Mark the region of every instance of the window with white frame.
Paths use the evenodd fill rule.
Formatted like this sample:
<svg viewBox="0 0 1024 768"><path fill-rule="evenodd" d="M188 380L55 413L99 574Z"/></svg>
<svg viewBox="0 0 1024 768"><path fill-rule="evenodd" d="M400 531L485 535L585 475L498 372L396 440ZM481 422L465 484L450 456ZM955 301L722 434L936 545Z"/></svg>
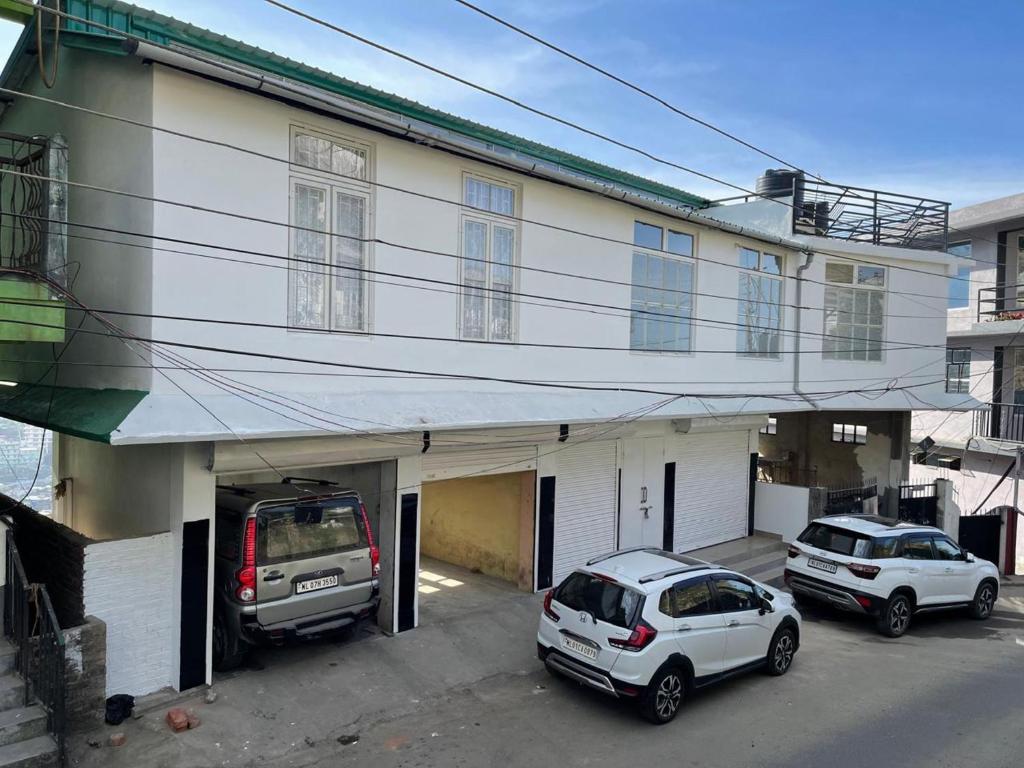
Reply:
<svg viewBox="0 0 1024 768"><path fill-rule="evenodd" d="M861 444L866 444L867 432L867 427L863 425L845 424L833 423L832 440L834 442Z"/></svg>
<svg viewBox="0 0 1024 768"><path fill-rule="evenodd" d="M823 355L828 360L881 361L885 326L884 320L886 269L882 267L841 262L827 262L824 304Z"/></svg>
<svg viewBox="0 0 1024 768"><path fill-rule="evenodd" d="M636 221L634 225L634 250L632 258L630 336L630 349L655 352L691 352L694 278L694 237L690 234Z"/></svg>
<svg viewBox="0 0 1024 768"><path fill-rule="evenodd" d="M970 374L971 348L946 348L946 393L970 393Z"/></svg>
<svg viewBox="0 0 1024 768"><path fill-rule="evenodd" d="M516 307L513 296L515 285L514 269L516 262L518 231L516 223L508 218L515 214L517 189L511 186L470 176L464 176L463 204L473 210L465 210L461 220L462 278L460 333L463 338L512 342L516 334Z"/></svg>
<svg viewBox="0 0 1024 768"><path fill-rule="evenodd" d="M369 331L369 286L366 271L369 267L369 234L372 198L368 177L369 148L296 128L292 133L291 228L289 274L289 325L295 328L363 332Z"/></svg>
<svg viewBox="0 0 1024 768"><path fill-rule="evenodd" d="M737 352L744 356L778 358L781 354L782 304L782 277L784 269L783 257L740 246L739 251L739 274Z"/></svg>

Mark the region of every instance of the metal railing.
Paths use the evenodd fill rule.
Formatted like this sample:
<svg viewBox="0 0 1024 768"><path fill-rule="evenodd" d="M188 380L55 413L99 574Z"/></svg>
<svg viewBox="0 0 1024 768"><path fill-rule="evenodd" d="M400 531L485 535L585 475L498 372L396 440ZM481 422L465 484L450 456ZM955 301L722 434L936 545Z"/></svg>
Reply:
<svg viewBox="0 0 1024 768"><path fill-rule="evenodd" d="M757 477L758 481L767 483L813 487L817 485L817 468L803 468L795 466L792 462L784 460L774 460L759 458Z"/></svg>
<svg viewBox="0 0 1024 768"><path fill-rule="evenodd" d="M975 436L1017 442L1024 442L1024 405L1005 403L988 403L985 407L973 411L973 432Z"/></svg>
<svg viewBox="0 0 1024 768"><path fill-rule="evenodd" d="M1001 284L979 288L977 295L977 322L1001 320L1024 319L1024 284Z"/></svg>
<svg viewBox="0 0 1024 768"><path fill-rule="evenodd" d="M29 583L14 540L12 531L8 528L6 532L7 559L4 610L4 633L16 646L15 668L24 680L24 703L27 707L35 697L47 714L47 728L56 741L60 766L65 765L67 725L65 703L65 638L57 620L45 585Z"/></svg>
<svg viewBox="0 0 1024 768"><path fill-rule="evenodd" d="M945 251L948 244L949 203L941 201L864 188L813 181L805 178L795 178L794 183L792 223L794 232L881 245Z"/></svg>

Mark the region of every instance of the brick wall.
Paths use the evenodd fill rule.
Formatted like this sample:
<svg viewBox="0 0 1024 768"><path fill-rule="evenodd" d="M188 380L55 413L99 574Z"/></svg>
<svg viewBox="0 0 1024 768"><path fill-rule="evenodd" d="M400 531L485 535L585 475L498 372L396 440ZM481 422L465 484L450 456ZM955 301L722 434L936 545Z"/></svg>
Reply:
<svg viewBox="0 0 1024 768"><path fill-rule="evenodd" d="M170 532L144 537L91 543L85 548L84 569L84 604L86 613L103 621L106 626L106 696L121 693L141 695L172 685L173 663L177 633L173 624L174 576L173 540Z"/></svg>
<svg viewBox="0 0 1024 768"><path fill-rule="evenodd" d="M83 584L84 550L94 541L27 507L16 506L5 513L14 521L15 542L30 582L45 584L60 626L64 628L78 626L84 621ZM0 494L0 504L9 508L15 503Z"/></svg>

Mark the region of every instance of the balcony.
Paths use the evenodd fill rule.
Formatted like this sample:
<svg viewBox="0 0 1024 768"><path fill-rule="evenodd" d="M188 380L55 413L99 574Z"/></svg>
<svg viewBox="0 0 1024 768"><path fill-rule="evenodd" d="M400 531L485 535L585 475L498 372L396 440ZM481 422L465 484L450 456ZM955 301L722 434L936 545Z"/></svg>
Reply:
<svg viewBox="0 0 1024 768"><path fill-rule="evenodd" d="M0 342L60 342L64 340L65 301L61 291L67 283L67 147L61 137L32 137L0 132Z"/></svg>
<svg viewBox="0 0 1024 768"><path fill-rule="evenodd" d="M989 403L983 408L973 411L973 434L978 437L1024 443L1024 405L1001 403Z"/></svg>
<svg viewBox="0 0 1024 768"><path fill-rule="evenodd" d="M979 288L977 296L977 323L986 322L1016 320L1024 320L1024 284L1001 284Z"/></svg>

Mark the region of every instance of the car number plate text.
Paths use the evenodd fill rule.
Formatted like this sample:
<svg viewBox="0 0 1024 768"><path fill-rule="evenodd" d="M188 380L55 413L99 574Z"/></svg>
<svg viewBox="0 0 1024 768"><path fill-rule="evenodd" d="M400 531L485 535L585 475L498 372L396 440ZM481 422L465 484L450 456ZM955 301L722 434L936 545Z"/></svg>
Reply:
<svg viewBox="0 0 1024 768"><path fill-rule="evenodd" d="M338 585L339 579L337 575L332 575L325 577L299 582L296 585L296 593L300 594L336 586Z"/></svg>
<svg viewBox="0 0 1024 768"><path fill-rule="evenodd" d="M808 566L820 570L828 572L833 574L837 573L837 564L812 557L808 559Z"/></svg>
<svg viewBox="0 0 1024 768"><path fill-rule="evenodd" d="M563 648L570 650L591 659L596 659L598 654L597 648L575 640L563 635L561 639L561 644Z"/></svg>

